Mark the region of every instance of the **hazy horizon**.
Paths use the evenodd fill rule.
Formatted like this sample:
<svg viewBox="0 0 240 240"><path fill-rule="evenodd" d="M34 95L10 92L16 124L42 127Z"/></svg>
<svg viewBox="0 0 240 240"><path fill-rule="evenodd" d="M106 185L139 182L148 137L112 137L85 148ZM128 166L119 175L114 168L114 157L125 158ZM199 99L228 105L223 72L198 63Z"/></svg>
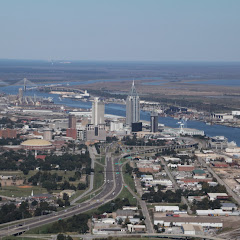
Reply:
<svg viewBox="0 0 240 240"><path fill-rule="evenodd" d="M50 59L52 60L46 59L35 59L11 58L0 58L0 61L30 61L28 62L33 61L47 62L51 63L52 62L72 62L70 63L79 62L96 62L123 63L127 62L132 63L170 63L168 64L175 63L221 63L240 63L240 60L230 61L218 60L220 61L200 60L185 60L187 61L182 60L176 61L178 60L170 60L166 61L162 60L97 60L91 59L87 60L81 59Z"/></svg>
<svg viewBox="0 0 240 240"><path fill-rule="evenodd" d="M240 16L238 10L240 6L240 1L232 0L204 0L200 1L184 0L130 0L119 1L115 0L71 0L33 1L29 0L2 1L0 5L0 25L1 31L0 46L1 58L5 59L48 60L108 61L133 61L156 62L240 62L240 32L236 30L239 28Z"/></svg>

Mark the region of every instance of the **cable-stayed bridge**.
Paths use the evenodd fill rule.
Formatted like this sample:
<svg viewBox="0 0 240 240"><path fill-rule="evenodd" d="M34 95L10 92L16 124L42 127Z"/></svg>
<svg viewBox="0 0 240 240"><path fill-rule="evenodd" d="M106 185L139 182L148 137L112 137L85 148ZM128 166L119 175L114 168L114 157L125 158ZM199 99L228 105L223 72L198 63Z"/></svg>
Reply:
<svg viewBox="0 0 240 240"><path fill-rule="evenodd" d="M22 79L16 82L14 81L4 82L6 81L0 81L0 86L4 87L5 86L22 86L24 91L34 89L38 87L37 84L34 83L26 78L25 78L23 79Z"/></svg>

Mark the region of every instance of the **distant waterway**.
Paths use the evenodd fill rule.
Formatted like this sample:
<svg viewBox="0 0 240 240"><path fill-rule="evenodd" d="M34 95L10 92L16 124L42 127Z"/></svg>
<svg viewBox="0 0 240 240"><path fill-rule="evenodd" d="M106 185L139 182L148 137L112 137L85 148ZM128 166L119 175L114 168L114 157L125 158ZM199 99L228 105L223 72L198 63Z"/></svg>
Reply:
<svg viewBox="0 0 240 240"><path fill-rule="evenodd" d="M207 85L224 86L236 87L240 87L240 79L212 79L210 80L205 80L189 81L184 82L182 83L194 84Z"/></svg>
<svg viewBox="0 0 240 240"><path fill-rule="evenodd" d="M240 145L240 128L236 128L228 127L220 125L207 125L203 122L199 121L187 121L187 127L192 128L203 130L207 136L214 136L221 135L226 137L230 141L235 141L239 147ZM52 97L55 104L73 107L74 108L90 109L92 104L90 101L86 102L74 100L67 98L62 98L62 102L57 94L52 94L41 92L36 89L36 90L27 91L25 94L28 96L33 96L35 95L39 97ZM125 105L110 103L111 104L106 104L105 109L105 113L125 117L126 115L126 110ZM178 122L179 120L174 119L170 117L159 117L159 122L167 126L175 128L179 127ZM9 85L11 86L0 87L0 91L9 94L18 94L18 90L21 86ZM141 111L140 116L141 120L150 121L150 116L149 112ZM74 86L77 83L73 83ZM68 84L71 85L73 84Z"/></svg>
<svg viewBox="0 0 240 240"><path fill-rule="evenodd" d="M240 87L240 79L232 79L228 80L222 79L218 80L218 79L205 80L187 81L185 81L180 79L178 80L162 80L150 81L142 83L144 85L149 85L154 86L163 85L167 83L169 84L174 83L172 84L176 83L181 84L181 83L190 84L207 85L221 86L236 87Z"/></svg>

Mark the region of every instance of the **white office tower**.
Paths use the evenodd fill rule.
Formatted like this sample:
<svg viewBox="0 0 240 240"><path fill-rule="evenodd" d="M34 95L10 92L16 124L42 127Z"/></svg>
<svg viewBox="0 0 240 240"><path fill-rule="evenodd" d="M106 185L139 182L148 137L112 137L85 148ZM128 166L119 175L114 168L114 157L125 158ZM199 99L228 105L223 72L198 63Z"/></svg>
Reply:
<svg viewBox="0 0 240 240"><path fill-rule="evenodd" d="M115 121L111 121L110 124L110 131L119 131L123 130L123 123L121 122Z"/></svg>
<svg viewBox="0 0 240 240"><path fill-rule="evenodd" d="M130 127L131 127L132 123L134 123L139 122L140 118L140 100L138 95L133 81L131 90L126 100L126 125Z"/></svg>
<svg viewBox="0 0 240 240"><path fill-rule="evenodd" d="M106 123L104 121L105 106L104 103L100 101L98 97L97 97L95 98L94 99L94 100L92 104L92 119L91 123L96 126L97 125Z"/></svg>

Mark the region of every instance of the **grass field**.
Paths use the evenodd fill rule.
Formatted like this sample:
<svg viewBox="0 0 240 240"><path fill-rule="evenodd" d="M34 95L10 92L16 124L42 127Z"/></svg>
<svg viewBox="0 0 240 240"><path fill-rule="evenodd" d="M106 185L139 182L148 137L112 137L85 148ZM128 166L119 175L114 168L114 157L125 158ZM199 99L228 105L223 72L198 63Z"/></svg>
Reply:
<svg viewBox="0 0 240 240"><path fill-rule="evenodd" d="M126 165L124 165L122 169L123 173L124 180L127 185L135 192L136 192L136 190L134 180L130 174L125 172L126 168Z"/></svg>
<svg viewBox="0 0 240 240"><path fill-rule="evenodd" d="M46 224L46 225L35 228L27 231L23 236L26 234L47 234L47 229L52 226L53 223L49 223L51 224Z"/></svg>
<svg viewBox="0 0 240 240"><path fill-rule="evenodd" d="M98 156L100 157L96 157L96 160L102 164L104 165L105 163L105 155L100 156L102 157Z"/></svg>
<svg viewBox="0 0 240 240"><path fill-rule="evenodd" d="M90 193L88 194L84 197L77 201L77 203L81 203L92 198L96 195L100 193L102 190L101 188L100 190L99 190L94 193Z"/></svg>
<svg viewBox="0 0 240 240"><path fill-rule="evenodd" d="M95 190L103 185L104 179L104 167L96 163L94 167L94 179L93 190Z"/></svg>
<svg viewBox="0 0 240 240"><path fill-rule="evenodd" d="M44 238L38 238L36 237L37 238L33 237L35 238L31 237L25 237L23 236L19 237L11 236L7 236L9 237L4 237L3 240L47 240Z"/></svg>
<svg viewBox="0 0 240 240"><path fill-rule="evenodd" d="M32 190L34 194L35 195L45 193L47 193L47 191L46 189L39 186L31 186L28 188L21 188L17 186L10 186L6 187L2 187L0 191L0 195L6 196L9 197L26 197L31 196ZM61 192L59 191L61 190L57 191L57 190L53 192Z"/></svg>
<svg viewBox="0 0 240 240"><path fill-rule="evenodd" d="M129 191L126 187L123 187L122 191L121 192L121 193L116 197L121 199L124 198L128 199L131 205L136 205L137 203L136 197L135 199L134 197Z"/></svg>
<svg viewBox="0 0 240 240"><path fill-rule="evenodd" d="M9 197L27 197L31 195L32 189L34 193L34 195L38 194L47 193L47 189L40 187L42 186L35 186L27 185L26 183L25 188L20 186L2 186L2 188L0 188L0 195L6 196ZM66 172L62 170L53 170L49 172L52 174L57 173L58 175L63 177L62 182L66 180L70 182L70 184L72 184L76 186L81 182L86 183L84 182L80 179L80 180L73 181L69 181L69 177L73 177L75 172L73 171L66 171ZM21 171L2 171L1 170L0 175L7 175L11 176L14 175L21 178L26 179L27 184L28 183L27 179L34 175L39 171L35 170L31 170L28 175L24 175ZM73 197L76 197L82 193L84 191L77 191L75 196ZM54 193L58 193L62 190L53 190ZM85 178L83 174L82 179L86 179Z"/></svg>

